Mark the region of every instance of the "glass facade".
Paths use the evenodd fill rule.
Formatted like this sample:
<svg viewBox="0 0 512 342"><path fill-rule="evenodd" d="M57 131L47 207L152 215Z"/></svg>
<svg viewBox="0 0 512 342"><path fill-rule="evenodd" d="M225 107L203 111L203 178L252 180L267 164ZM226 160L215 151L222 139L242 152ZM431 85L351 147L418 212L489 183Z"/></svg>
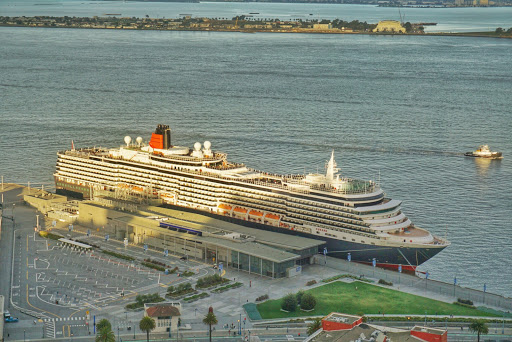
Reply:
<svg viewBox="0 0 512 342"><path fill-rule="evenodd" d="M240 252L235 251L231 251L231 259L230 266L244 271L262 275L270 277L278 278L282 278L287 276L286 271L289 268L295 266L295 261L291 260L280 263L276 263L268 260L253 256Z"/></svg>

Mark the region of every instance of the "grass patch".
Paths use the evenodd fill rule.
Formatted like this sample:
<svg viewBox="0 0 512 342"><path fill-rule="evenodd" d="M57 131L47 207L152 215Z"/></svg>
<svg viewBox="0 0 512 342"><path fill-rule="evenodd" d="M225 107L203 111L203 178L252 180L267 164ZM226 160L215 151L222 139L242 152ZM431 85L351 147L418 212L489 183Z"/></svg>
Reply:
<svg viewBox="0 0 512 342"><path fill-rule="evenodd" d="M235 282L237 283L227 285L222 287L217 288L211 291L216 293L219 292L223 292L229 289L233 288L237 288L242 286L243 284L239 282Z"/></svg>
<svg viewBox="0 0 512 342"><path fill-rule="evenodd" d="M317 304L314 310L309 312L298 311L287 313L280 311L282 299L270 300L256 305L263 319L326 315L332 312L340 312L348 314L357 314L362 312L366 314L398 314L419 315L430 314L465 316L496 316L495 314L431 299L373 285L358 281L350 283L333 282L304 292L313 294L317 300Z"/></svg>
<svg viewBox="0 0 512 342"><path fill-rule="evenodd" d="M195 275L195 273L191 271L185 270L187 271L185 271L181 273L180 272L180 276L185 277L189 277Z"/></svg>
<svg viewBox="0 0 512 342"><path fill-rule="evenodd" d="M51 233L47 231L40 231L39 234L41 237L50 239L54 240L58 240L60 239L64 237L62 236L57 234Z"/></svg>
<svg viewBox="0 0 512 342"><path fill-rule="evenodd" d="M197 300L195 299L200 299L205 297L209 297L208 293L204 292L198 294L188 297L183 298L183 301L189 302L190 301Z"/></svg>
<svg viewBox="0 0 512 342"><path fill-rule="evenodd" d="M136 259L130 256L125 255L110 251L104 250L101 251L101 252L108 255L113 256L117 258L123 259L125 260L132 261Z"/></svg>

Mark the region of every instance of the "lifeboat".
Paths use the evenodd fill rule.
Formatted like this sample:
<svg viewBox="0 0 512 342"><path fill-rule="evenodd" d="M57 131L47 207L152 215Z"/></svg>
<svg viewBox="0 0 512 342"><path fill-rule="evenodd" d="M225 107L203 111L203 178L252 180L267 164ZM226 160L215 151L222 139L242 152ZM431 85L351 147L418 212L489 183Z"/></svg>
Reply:
<svg viewBox="0 0 512 342"><path fill-rule="evenodd" d="M280 216L273 214L269 214L271 213L265 215L265 219L273 220L277 221L280 220Z"/></svg>
<svg viewBox="0 0 512 342"><path fill-rule="evenodd" d="M258 218L263 216L263 213L259 211L253 210L252 209L249 213L249 216L258 217Z"/></svg>

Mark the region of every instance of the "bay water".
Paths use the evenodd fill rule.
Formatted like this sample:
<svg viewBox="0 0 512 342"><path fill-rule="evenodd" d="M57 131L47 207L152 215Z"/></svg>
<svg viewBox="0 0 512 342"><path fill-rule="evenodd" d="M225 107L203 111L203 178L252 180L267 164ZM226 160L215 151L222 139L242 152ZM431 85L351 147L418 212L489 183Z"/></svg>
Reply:
<svg viewBox="0 0 512 342"><path fill-rule="evenodd" d="M148 138L158 123L170 124L173 144L191 146L195 142L212 141L212 149L227 152L230 159L264 171L283 173L323 172L332 149L343 176L379 180L389 197L403 200L403 210L415 224L450 240L452 245L419 268L435 279L451 282L455 276L460 285L481 289L486 282L488 291L511 296L512 213L512 100L510 89L512 82L512 41L487 38L236 33L131 31L73 29L11 28L2 27L0 32L0 173L7 182L42 184L52 188L57 151L70 148L71 140L79 147L94 146L118 147L126 136ZM477 148L482 143L504 153L504 160L495 161L466 158L463 153Z"/></svg>

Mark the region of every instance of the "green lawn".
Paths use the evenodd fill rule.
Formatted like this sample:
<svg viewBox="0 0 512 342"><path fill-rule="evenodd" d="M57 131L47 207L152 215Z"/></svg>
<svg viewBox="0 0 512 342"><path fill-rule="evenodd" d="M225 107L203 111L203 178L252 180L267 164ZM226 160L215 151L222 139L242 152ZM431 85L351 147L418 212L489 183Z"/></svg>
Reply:
<svg viewBox="0 0 512 342"><path fill-rule="evenodd" d="M350 283L337 281L305 291L314 295L317 300L317 304L314 311L308 312L298 310L288 313L280 311L281 299L267 301L256 306L263 319L281 318L320 315L326 315L332 312L337 312L349 314L377 314L381 313L390 314L424 315L426 311L430 315L436 314L443 315L470 316L496 316L491 313L447 303L365 283L357 281Z"/></svg>

